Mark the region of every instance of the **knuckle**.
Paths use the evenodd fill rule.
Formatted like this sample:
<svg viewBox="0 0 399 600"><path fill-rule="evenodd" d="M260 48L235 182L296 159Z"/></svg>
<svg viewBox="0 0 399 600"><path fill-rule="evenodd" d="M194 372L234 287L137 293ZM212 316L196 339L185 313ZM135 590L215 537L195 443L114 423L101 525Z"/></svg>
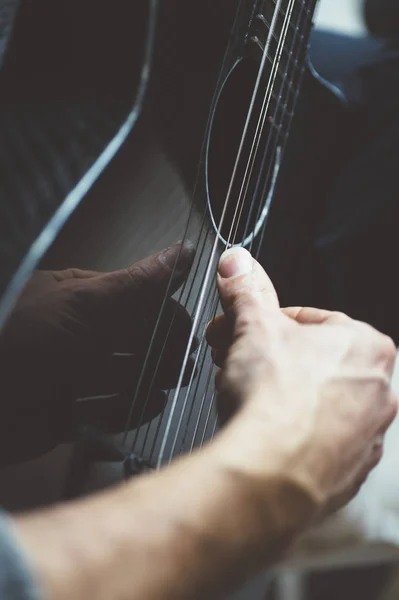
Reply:
<svg viewBox="0 0 399 600"><path fill-rule="evenodd" d="M397 350L396 346L393 341L389 336L380 334L379 342L381 355L385 358L388 364L392 365L395 363L397 355Z"/></svg>
<svg viewBox="0 0 399 600"><path fill-rule="evenodd" d="M335 324L345 325L353 323L353 321L349 316L342 312L338 311L334 311L329 318L330 322L337 323Z"/></svg>
<svg viewBox="0 0 399 600"><path fill-rule="evenodd" d="M376 359L377 360L384 364L385 368L390 371L392 371L397 355L397 349L392 339L388 336L377 331L371 326L366 324L362 324L363 330L366 338L363 342L367 343Z"/></svg>

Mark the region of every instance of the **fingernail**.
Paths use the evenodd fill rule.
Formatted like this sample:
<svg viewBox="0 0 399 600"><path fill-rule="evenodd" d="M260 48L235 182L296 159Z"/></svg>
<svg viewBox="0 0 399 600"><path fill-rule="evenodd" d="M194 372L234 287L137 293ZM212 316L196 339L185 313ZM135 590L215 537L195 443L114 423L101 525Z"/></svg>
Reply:
<svg viewBox="0 0 399 600"><path fill-rule="evenodd" d="M253 260L251 255L245 248L231 248L223 253L220 259L218 269L219 275L223 278L230 278L245 275L251 272L253 268Z"/></svg>
<svg viewBox="0 0 399 600"><path fill-rule="evenodd" d="M186 240L183 245L181 241L166 249L159 257L159 258L165 265L171 269L175 269L175 271L179 271L186 270L191 264L194 258L195 248L194 244L190 241Z"/></svg>

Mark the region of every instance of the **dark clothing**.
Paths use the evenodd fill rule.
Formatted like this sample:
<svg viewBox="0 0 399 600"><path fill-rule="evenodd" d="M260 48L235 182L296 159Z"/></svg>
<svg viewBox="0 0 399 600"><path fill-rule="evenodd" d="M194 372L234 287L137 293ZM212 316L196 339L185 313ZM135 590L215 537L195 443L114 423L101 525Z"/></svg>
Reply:
<svg viewBox="0 0 399 600"><path fill-rule="evenodd" d="M0 513L0 600L39 600L41 596L36 585L24 556L20 549L9 519L4 513Z"/></svg>

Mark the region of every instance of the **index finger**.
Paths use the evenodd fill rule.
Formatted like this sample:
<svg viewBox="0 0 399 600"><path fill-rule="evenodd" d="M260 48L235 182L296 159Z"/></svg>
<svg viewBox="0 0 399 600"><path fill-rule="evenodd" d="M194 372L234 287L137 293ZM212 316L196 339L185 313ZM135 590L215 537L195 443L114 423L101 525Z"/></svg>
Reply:
<svg viewBox="0 0 399 600"><path fill-rule="evenodd" d="M325 310L312 307L287 307L280 310L290 318L301 324L321 324L326 323L332 320L339 322L347 321L350 318L339 312Z"/></svg>

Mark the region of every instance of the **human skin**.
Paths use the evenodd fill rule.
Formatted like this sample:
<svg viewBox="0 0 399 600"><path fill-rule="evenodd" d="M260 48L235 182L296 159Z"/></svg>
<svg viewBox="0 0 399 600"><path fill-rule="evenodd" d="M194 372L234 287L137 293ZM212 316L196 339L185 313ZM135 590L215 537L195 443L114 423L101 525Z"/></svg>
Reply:
<svg viewBox="0 0 399 600"><path fill-rule="evenodd" d="M391 341L368 326L340 314L302 308L280 309L274 289L263 269L242 249L225 252L219 265L218 286L225 313L209 325L208 338L220 369L217 379L220 396L219 407L226 424L212 443L157 473L137 479L91 498L14 519L16 532L45 600L86 600L93 597L97 600L180 600L220 598L260 570L278 560L309 524L350 499L382 456L382 438L397 412L397 403L390 386L396 351Z"/></svg>

